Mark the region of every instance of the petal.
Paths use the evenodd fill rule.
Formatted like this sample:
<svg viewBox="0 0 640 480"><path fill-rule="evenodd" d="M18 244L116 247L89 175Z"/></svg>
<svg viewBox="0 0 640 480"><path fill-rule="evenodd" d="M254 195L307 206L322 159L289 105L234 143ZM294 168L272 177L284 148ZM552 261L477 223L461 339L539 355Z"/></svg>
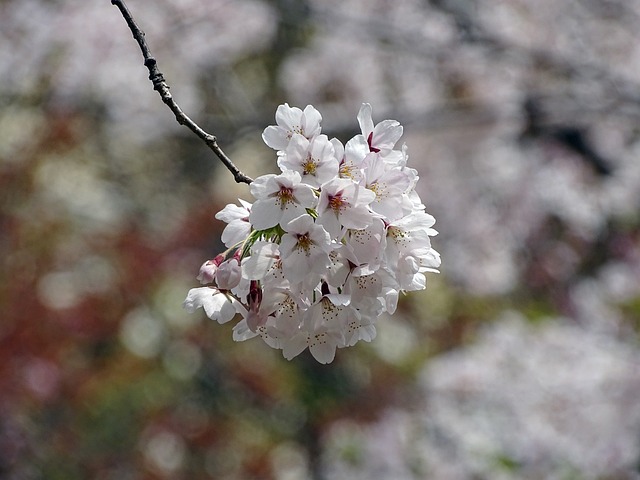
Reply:
<svg viewBox="0 0 640 480"><path fill-rule="evenodd" d="M197 309L203 306L203 301L207 296L212 295L218 290L210 287L199 287L190 289L186 298L183 303L183 307L190 313L194 313Z"/></svg>
<svg viewBox="0 0 640 480"><path fill-rule="evenodd" d="M275 115L276 123L287 130L291 130L291 126L292 127L300 126L300 119L302 115L302 110L297 107L290 107L288 103L285 103L278 106Z"/></svg>
<svg viewBox="0 0 640 480"><path fill-rule="evenodd" d="M309 348L314 358L320 363L326 364L330 363L334 360L335 356L336 348L336 343L329 338L326 337L330 336L326 333L321 336L319 341L312 343Z"/></svg>
<svg viewBox="0 0 640 480"><path fill-rule="evenodd" d="M274 126L269 126L265 128L262 134L262 138L266 145L273 149L280 151L286 149L289 142L287 131L280 127Z"/></svg>
<svg viewBox="0 0 640 480"><path fill-rule="evenodd" d="M245 240L251 231L251 226L249 221L239 220L235 220L227 225L223 231L221 237L222 242L229 248Z"/></svg>
<svg viewBox="0 0 640 480"><path fill-rule="evenodd" d="M220 211L215 215L216 219L229 223L235 220L241 219L247 217L249 212L247 208L243 206L238 206L234 204L228 204Z"/></svg>
<svg viewBox="0 0 640 480"><path fill-rule="evenodd" d="M294 196L296 200L299 204L305 208L315 208L317 201L317 197L314 192L312 188L308 185L304 184L298 184L295 189Z"/></svg>
<svg viewBox="0 0 640 480"><path fill-rule="evenodd" d="M300 204L293 203L286 205L284 209L280 211L281 215L279 222L280 226L286 231L288 231L288 226L291 221L301 216L309 216L306 212L306 208Z"/></svg>
<svg viewBox="0 0 640 480"><path fill-rule="evenodd" d="M361 131L365 138L365 140L372 131L373 133L374 127L372 117L372 109L371 105L367 103L363 103L361 107L357 116L357 119L361 129Z"/></svg>
<svg viewBox="0 0 640 480"><path fill-rule="evenodd" d="M371 342L376 337L377 333L375 325L364 325L359 328L360 339L365 341L366 342Z"/></svg>
<svg viewBox="0 0 640 480"><path fill-rule="evenodd" d="M243 320L239 322L234 326L233 331L233 341L244 341L256 337L258 333L251 331L248 326L246 320Z"/></svg>
<svg viewBox="0 0 640 480"><path fill-rule="evenodd" d="M254 280L260 280L264 278L272 267L279 254L278 245L270 242L264 242L260 241L255 243L251 249L251 255L242 260L242 274L244 278Z"/></svg>
<svg viewBox="0 0 640 480"><path fill-rule="evenodd" d="M337 216L332 210L328 209L318 217L318 222L329 234L333 238L339 238L341 235L342 227L339 220Z"/></svg>
<svg viewBox="0 0 640 480"><path fill-rule="evenodd" d="M322 118L320 112L311 105L307 105L304 110L301 119L301 126L303 130L304 135L309 139L314 137L320 134L321 129L320 125Z"/></svg>
<svg viewBox="0 0 640 480"><path fill-rule="evenodd" d="M350 209L344 212L340 217L341 224L346 227L352 229L361 229L365 228L372 223L373 215L366 205L362 205Z"/></svg>
<svg viewBox="0 0 640 480"><path fill-rule="evenodd" d="M390 151L403 134L403 128L396 120L384 120L377 124L373 130L372 145L383 151L385 150Z"/></svg>
<svg viewBox="0 0 640 480"><path fill-rule="evenodd" d="M203 304L204 309L207 316L221 324L228 322L234 317L237 312L233 304L226 294L225 294L219 292L206 298Z"/></svg>
<svg viewBox="0 0 640 480"><path fill-rule="evenodd" d="M286 229L288 233L301 235L306 234L313 228L314 224L313 218L305 212L305 213L294 218L286 225Z"/></svg>
<svg viewBox="0 0 640 480"><path fill-rule="evenodd" d="M250 222L256 230L262 230L273 227L279 223L282 217L282 209L271 199L267 199L263 200L257 200L254 204L249 218Z"/></svg>
<svg viewBox="0 0 640 480"><path fill-rule="evenodd" d="M376 197L375 192L364 187L357 186L356 195L355 201L356 199L357 204L362 205L367 205L374 201Z"/></svg>
<svg viewBox="0 0 640 480"><path fill-rule="evenodd" d="M287 360L291 360L293 358L298 355L307 348L308 342L308 334L305 332L299 332L291 338L284 342L283 351L283 355Z"/></svg>
<svg viewBox="0 0 640 480"><path fill-rule="evenodd" d="M336 159L340 162L343 158L345 154L345 148L341 141L339 139L333 138L330 141L334 148L334 152Z"/></svg>
<svg viewBox="0 0 640 480"><path fill-rule="evenodd" d="M274 182L276 175L274 174L268 174L257 177L251 184L250 187L251 194L257 199L260 199L268 196L276 191L279 187Z"/></svg>
<svg viewBox="0 0 640 480"><path fill-rule="evenodd" d="M301 283L306 277L310 275L312 269L309 261L304 253L296 249L287 257L283 259L283 270L287 279L293 284Z"/></svg>

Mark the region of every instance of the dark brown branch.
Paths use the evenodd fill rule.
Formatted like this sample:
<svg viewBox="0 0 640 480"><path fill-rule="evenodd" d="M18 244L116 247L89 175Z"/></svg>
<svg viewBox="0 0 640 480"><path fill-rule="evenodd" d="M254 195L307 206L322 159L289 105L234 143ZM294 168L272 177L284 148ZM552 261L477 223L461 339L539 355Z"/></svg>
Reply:
<svg viewBox="0 0 640 480"><path fill-rule="evenodd" d="M216 137L206 132L185 114L175 101L169 91L169 87L162 74L158 68L156 59L152 56L149 48L145 40L145 34L136 23L132 15L123 0L111 0L112 5L115 5L120 11L130 29L142 52L144 59L144 64L147 68L149 72L149 78L153 84L154 89L159 93L163 101L173 112L178 123L187 127L207 144L207 145L216 155L233 175L236 182L250 184L253 180L240 171L218 145Z"/></svg>

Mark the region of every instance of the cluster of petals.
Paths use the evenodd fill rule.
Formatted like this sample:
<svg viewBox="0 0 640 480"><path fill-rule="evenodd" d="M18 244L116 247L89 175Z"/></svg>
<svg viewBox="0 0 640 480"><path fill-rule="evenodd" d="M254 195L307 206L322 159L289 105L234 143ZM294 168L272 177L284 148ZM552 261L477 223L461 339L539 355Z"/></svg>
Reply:
<svg viewBox="0 0 640 480"><path fill-rule="evenodd" d="M197 278L204 285L189 291L183 306L191 313L202 306L208 317L222 323L238 318L232 337L239 342L259 336L268 346L281 350L285 358L290 360L308 348L315 359L323 364L333 361L337 349L355 345L360 340L370 342L376 337L376 322L382 313L394 314L400 293L426 288L426 272L438 272L441 257L431 246L430 238L438 233L432 228L436 220L427 212L415 189L418 178L417 171L409 167L406 145L396 148L403 128L395 119L373 124L371 105L363 104L357 117L361 132L344 144L321 133L321 115L311 104L303 110L284 104L277 108L276 123L263 131L264 142L276 151L280 174L263 175L250 184L254 203L241 200L239 205L228 205L215 217L227 223L221 238L228 250L203 263Z"/></svg>

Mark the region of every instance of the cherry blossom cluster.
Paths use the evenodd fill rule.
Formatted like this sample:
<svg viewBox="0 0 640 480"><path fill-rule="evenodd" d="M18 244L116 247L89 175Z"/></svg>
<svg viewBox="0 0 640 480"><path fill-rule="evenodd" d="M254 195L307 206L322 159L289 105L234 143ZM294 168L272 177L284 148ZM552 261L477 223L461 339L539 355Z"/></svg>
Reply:
<svg viewBox="0 0 640 480"><path fill-rule="evenodd" d="M420 290L426 287L425 272L437 272L441 257L431 246L430 237L437 234L433 227L435 219L428 213L415 190L418 178L417 171L407 166L408 157L406 145L395 149L404 129L396 120L384 120L374 126L371 105L363 104L357 116L361 132L344 144L321 133L321 115L311 104L303 110L283 104L276 111L276 125L268 126L261 135L267 145L277 151L277 163L282 173L262 175L249 186L255 202L239 201L239 205L229 204L215 217L227 223L221 238L228 249L202 265L197 279L205 286L191 289L183 305L190 313L202 306L209 317L223 324L239 314L242 318L233 329L233 340L240 341L259 336L271 347L281 349L285 358L291 359L308 348L318 362L331 363L337 348L352 346L360 340L371 341L376 335L376 321L383 312L394 313L400 292Z"/></svg>

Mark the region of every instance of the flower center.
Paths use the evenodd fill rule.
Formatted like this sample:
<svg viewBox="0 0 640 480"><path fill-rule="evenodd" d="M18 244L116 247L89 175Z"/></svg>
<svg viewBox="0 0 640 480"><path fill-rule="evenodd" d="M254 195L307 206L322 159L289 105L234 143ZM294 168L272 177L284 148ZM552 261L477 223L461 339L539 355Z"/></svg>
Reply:
<svg viewBox="0 0 640 480"><path fill-rule="evenodd" d="M339 192L335 195L329 195L328 200L328 204L331 209L337 214L346 209L350 204L342 198L342 192Z"/></svg>
<svg viewBox="0 0 640 480"><path fill-rule="evenodd" d="M354 175L355 167L353 164L348 164L344 162L340 164L339 169L339 176L343 178L346 178L355 179L355 173Z"/></svg>
<svg viewBox="0 0 640 480"><path fill-rule="evenodd" d="M390 226L387 231L387 236L392 238L398 245L405 245L409 243L410 239L409 233L405 230L396 227Z"/></svg>
<svg viewBox="0 0 640 480"><path fill-rule="evenodd" d="M304 132L303 127L295 125L297 126L292 126L290 130L287 131L287 139L290 140L293 136L296 133L304 136Z"/></svg>
<svg viewBox="0 0 640 480"><path fill-rule="evenodd" d="M294 203L295 199L293 192L293 189L289 187L281 186L280 190L277 195L279 203L282 208L286 207L290 203Z"/></svg>
<svg viewBox="0 0 640 480"><path fill-rule="evenodd" d="M297 244L296 248L299 250L304 250L305 254L308 255L311 247L313 244L313 242L307 233L303 234L298 234L297 237Z"/></svg>
<svg viewBox="0 0 640 480"><path fill-rule="evenodd" d="M306 160L303 164L303 171L304 175L314 175L316 174L317 166L317 162L313 159L311 155L308 155L307 159Z"/></svg>
<svg viewBox="0 0 640 480"><path fill-rule="evenodd" d="M367 140L367 142L369 146L370 152L372 152L376 153L380 152L380 149L377 148L372 146L373 134L373 132L371 132L368 137Z"/></svg>

